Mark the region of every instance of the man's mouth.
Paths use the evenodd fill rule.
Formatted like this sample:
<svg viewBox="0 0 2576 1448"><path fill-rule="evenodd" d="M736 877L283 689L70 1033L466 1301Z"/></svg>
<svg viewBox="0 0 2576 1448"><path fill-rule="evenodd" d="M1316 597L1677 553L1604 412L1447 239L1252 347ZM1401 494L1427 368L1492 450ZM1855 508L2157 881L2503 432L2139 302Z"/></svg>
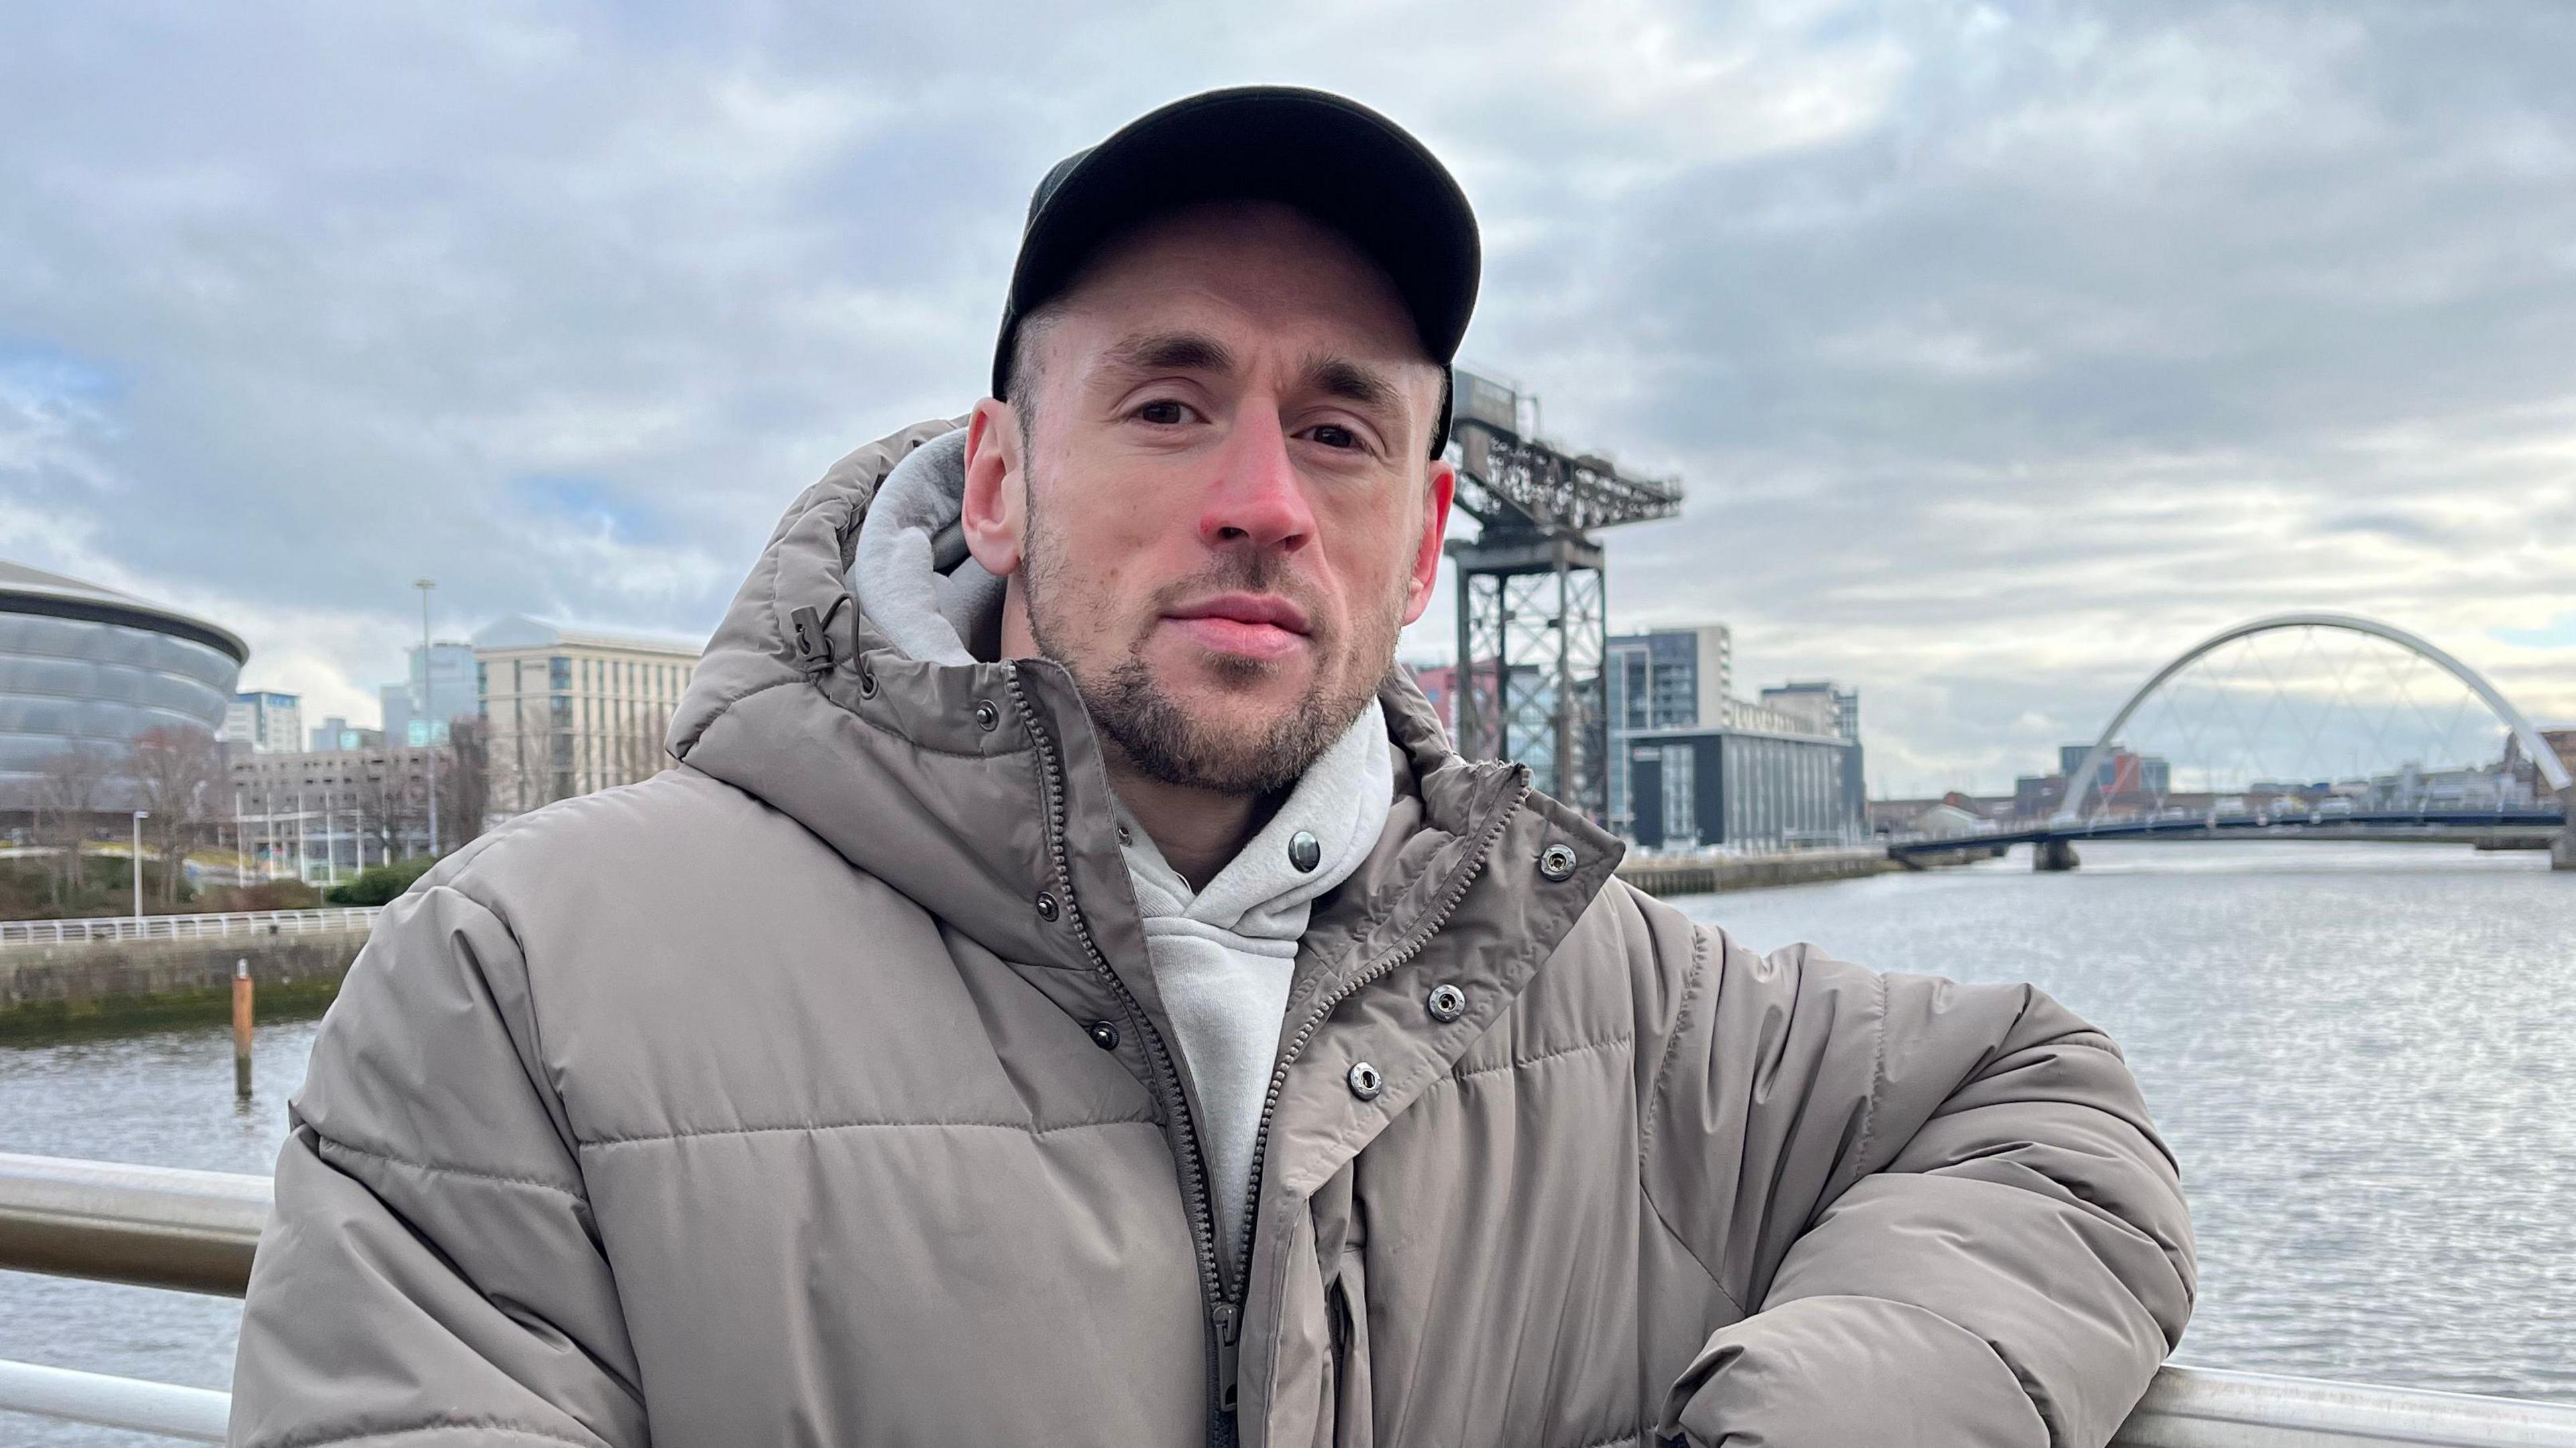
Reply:
<svg viewBox="0 0 2576 1448"><path fill-rule="evenodd" d="M1306 614L1287 599L1271 594L1229 593L1203 599L1166 611L1164 618L1209 651L1257 659L1277 659L1307 645L1312 627Z"/></svg>

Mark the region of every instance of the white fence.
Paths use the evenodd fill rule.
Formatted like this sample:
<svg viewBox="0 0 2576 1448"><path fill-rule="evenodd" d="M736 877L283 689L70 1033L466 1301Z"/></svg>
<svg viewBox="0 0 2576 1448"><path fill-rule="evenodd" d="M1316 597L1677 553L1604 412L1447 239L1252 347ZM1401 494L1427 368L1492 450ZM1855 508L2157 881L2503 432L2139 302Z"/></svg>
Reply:
<svg viewBox="0 0 2576 1448"><path fill-rule="evenodd" d="M327 909L201 914L125 916L62 920L0 921L0 947L120 940L219 939L320 932L364 931L370 928L381 907L344 907Z"/></svg>

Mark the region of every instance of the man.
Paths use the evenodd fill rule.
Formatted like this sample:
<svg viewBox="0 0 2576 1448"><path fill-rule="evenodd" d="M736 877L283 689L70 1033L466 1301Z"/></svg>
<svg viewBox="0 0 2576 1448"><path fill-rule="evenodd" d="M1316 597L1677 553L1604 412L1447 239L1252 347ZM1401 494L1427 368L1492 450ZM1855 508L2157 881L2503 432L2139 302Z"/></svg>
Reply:
<svg viewBox="0 0 2576 1448"><path fill-rule="evenodd" d="M1177 102L1057 168L1033 203L986 398L963 424L926 423L849 455L792 506L713 641L671 738L679 766L644 784L557 804L469 845L388 910L319 1037L243 1319L235 1443L1352 1445L2103 1444L2188 1316L2193 1258L2176 1174L2111 1043L2037 992L1873 975L1799 948L1761 959L1615 880L1619 845L1504 765L1459 760L1391 653L1430 593L1452 496L1444 391L1477 284L1474 221L1445 170L1383 117L1312 92L1251 89Z"/></svg>

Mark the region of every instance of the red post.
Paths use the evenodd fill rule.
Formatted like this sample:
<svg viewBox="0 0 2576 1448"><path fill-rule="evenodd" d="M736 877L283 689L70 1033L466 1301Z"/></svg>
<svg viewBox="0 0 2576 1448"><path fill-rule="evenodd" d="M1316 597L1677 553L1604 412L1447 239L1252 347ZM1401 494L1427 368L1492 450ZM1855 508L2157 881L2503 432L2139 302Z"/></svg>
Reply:
<svg viewBox="0 0 2576 1448"><path fill-rule="evenodd" d="M238 958L232 986L232 1015L236 1094L238 1099L247 1099L251 1096L252 1044L254 1017L254 987L247 960Z"/></svg>

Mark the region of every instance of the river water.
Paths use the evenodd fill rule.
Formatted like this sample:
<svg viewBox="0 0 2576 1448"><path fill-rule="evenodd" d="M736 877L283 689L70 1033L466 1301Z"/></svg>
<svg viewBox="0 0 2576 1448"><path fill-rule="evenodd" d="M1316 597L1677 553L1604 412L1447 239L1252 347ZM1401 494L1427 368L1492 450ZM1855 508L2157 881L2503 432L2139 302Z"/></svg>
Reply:
<svg viewBox="0 0 2576 1448"><path fill-rule="evenodd" d="M2179 1360L2209 1365L2576 1402L2576 903L2576 875L2549 873L2542 854L2478 854L2456 847L2250 842L2087 844L2077 873L2034 875L2024 854L1974 867L1683 900L1681 907L1762 949L1804 939L1876 968L2039 984L2121 1040L2183 1169L2202 1249L2202 1297ZM217 1028L56 1047L0 1049L0 1150L240 1171L269 1170L314 1026L290 1023L259 1032L253 1102L234 1106L228 1033ZM0 1357L224 1387L239 1306L223 1300L0 1273ZM56 1448L163 1441L0 1415L0 1442Z"/></svg>

